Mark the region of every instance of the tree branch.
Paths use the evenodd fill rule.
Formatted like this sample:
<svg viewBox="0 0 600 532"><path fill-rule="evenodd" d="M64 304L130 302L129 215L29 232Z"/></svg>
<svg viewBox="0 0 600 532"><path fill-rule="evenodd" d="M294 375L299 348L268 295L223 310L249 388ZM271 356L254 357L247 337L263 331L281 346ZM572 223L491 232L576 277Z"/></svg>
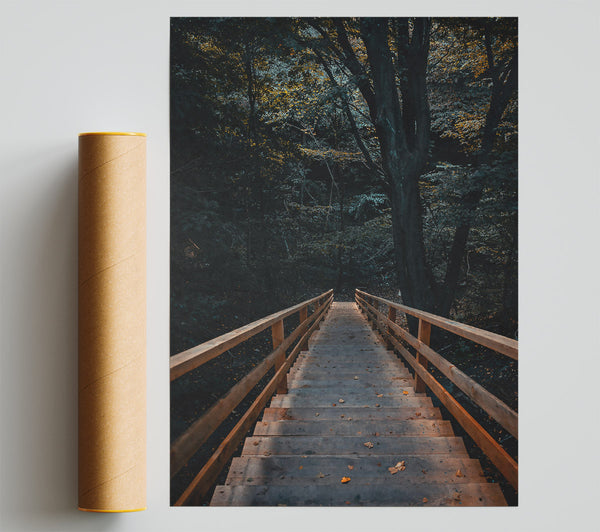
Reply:
<svg viewBox="0 0 600 532"><path fill-rule="evenodd" d="M380 167L376 165L362 139L359 132L353 115L350 109L347 96L343 90L340 90L339 93L343 108L349 122L351 131L360 150L365 158L367 167L382 176L384 175L383 171ZM341 89L328 64L318 50L312 49L315 55L321 64L331 82L337 89Z"/></svg>

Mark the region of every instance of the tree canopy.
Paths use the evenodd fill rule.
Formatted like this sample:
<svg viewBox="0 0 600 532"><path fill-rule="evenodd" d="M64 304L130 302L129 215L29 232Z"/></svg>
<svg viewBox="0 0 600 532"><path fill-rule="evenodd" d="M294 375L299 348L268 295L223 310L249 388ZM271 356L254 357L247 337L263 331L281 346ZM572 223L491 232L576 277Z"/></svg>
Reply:
<svg viewBox="0 0 600 532"><path fill-rule="evenodd" d="M172 353L180 351L245 322L333 287L340 297L350 297L355 286L402 301L408 305L476 323L513 337L517 326L517 20L508 18L431 19L427 18L364 19L256 18L173 18L171 28L171 183Z"/></svg>

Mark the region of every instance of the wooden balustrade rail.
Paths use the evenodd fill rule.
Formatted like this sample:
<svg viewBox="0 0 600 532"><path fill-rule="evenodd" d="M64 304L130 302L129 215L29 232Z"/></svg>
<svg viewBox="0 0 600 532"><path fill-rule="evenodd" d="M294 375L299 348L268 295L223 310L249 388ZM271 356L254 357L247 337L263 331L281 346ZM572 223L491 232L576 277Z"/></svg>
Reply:
<svg viewBox="0 0 600 532"><path fill-rule="evenodd" d="M518 341L490 332L426 312L402 305L367 293L357 289L356 294L365 298L381 303L431 324L482 345L516 360L518 359Z"/></svg>
<svg viewBox="0 0 600 532"><path fill-rule="evenodd" d="M268 316L182 352L170 358L170 380L172 381L232 348L276 323L297 312L301 313L307 309L310 305L318 302L332 294L333 289L323 294L294 306Z"/></svg>
<svg viewBox="0 0 600 532"><path fill-rule="evenodd" d="M181 469L273 366L276 373L246 412L192 481L174 505L179 506L199 499L205 495L216 480L222 468L226 465L238 446L273 394L287 392L286 375L298 353L307 346L309 337L324 317L333 300L333 289L321 295L261 319L176 355L171 358L171 381L212 359L271 326L273 343L273 351L186 430L171 446L171 478ZM295 313L299 314L300 323L288 336L284 336L283 320ZM296 345L286 358L286 352L297 339ZM308 316L308 310L311 305L315 306L314 312Z"/></svg>
<svg viewBox="0 0 600 532"><path fill-rule="evenodd" d="M514 359L518 359L518 342L508 338L438 316L389 301L357 289L355 296L358 306L372 321L374 326L379 330L389 346L397 350L415 371L415 389L419 392L425 391L425 385L433 392L516 490L518 483L518 464L456 400L427 370L428 361L432 363L436 368L460 389L478 406L486 412L517 439L518 435L518 414L503 402L429 347L431 326L434 325L487 347ZM396 315L397 311L419 318L418 339L396 323ZM398 339L402 340L415 349L416 356L412 355ZM387 305L388 309L387 315L378 309L379 304Z"/></svg>

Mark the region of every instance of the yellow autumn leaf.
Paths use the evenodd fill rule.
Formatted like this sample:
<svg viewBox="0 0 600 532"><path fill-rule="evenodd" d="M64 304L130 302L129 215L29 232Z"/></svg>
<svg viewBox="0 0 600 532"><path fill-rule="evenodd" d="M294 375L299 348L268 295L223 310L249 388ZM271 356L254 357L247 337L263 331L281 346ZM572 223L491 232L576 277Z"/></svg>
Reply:
<svg viewBox="0 0 600 532"><path fill-rule="evenodd" d="M407 395L410 393L408 391L404 390L403 393L403 395Z"/></svg>
<svg viewBox="0 0 600 532"><path fill-rule="evenodd" d="M347 483L351 481L350 477L344 477L341 479L341 483Z"/></svg>

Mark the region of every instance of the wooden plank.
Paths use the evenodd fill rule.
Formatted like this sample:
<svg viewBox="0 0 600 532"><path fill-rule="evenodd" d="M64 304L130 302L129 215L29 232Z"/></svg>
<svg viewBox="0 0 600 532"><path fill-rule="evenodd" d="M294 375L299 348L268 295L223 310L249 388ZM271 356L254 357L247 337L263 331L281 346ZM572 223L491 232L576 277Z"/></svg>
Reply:
<svg viewBox="0 0 600 532"><path fill-rule="evenodd" d="M308 305L307 305L303 307L302 307L299 312L299 322L302 323L307 319L308 315ZM308 340L301 346L301 350L309 349L308 348Z"/></svg>
<svg viewBox="0 0 600 532"><path fill-rule="evenodd" d="M427 372L405 348L401 345L399 341L392 337L392 341L398 350L421 377L432 391L482 450L514 488L518 490L518 464L452 396L432 375Z"/></svg>
<svg viewBox="0 0 600 532"><path fill-rule="evenodd" d="M179 471L230 414L233 410L274 364L277 353L273 352L228 392L225 396L220 399L201 417L197 420L173 443L170 454L171 472L171 478Z"/></svg>
<svg viewBox="0 0 600 532"><path fill-rule="evenodd" d="M388 311L388 320L389 320L394 323L396 322L396 308L392 306L389 306ZM391 348L391 343L388 342L387 345L388 348Z"/></svg>
<svg viewBox="0 0 600 532"><path fill-rule="evenodd" d="M396 464L403 457L393 454L368 457L293 456L243 457L234 458L226 483L228 485L240 484L249 485L290 485L302 483L330 484L339 484L341 476L351 475L354 482L366 480L370 483L377 482L389 483L389 487L393 489L400 483L408 482L415 483L429 482L452 483L486 483L486 479L477 460L466 457L455 457L442 455L414 456L405 461L406 468L400 476L390 474L387 468ZM455 475L458 469L462 470L460 476Z"/></svg>
<svg viewBox="0 0 600 532"><path fill-rule="evenodd" d="M271 402L270 406L275 407L298 407L303 406L330 407L334 404L341 410L348 408L356 407L367 408L379 408L375 405L379 404L381 408L390 407L419 406L432 406L431 399L426 396L410 396L376 397L371 400L367 400L363 397L349 396L345 394L339 394L338 397L320 398L314 395L301 395L288 393L274 397ZM340 404L338 398L344 398L345 395L345 402Z"/></svg>
<svg viewBox="0 0 600 532"><path fill-rule="evenodd" d="M408 374L400 377L386 378L377 378L370 380L366 380L366 378L360 378L356 380L352 377L348 380L338 380L336 374L331 374L329 379L308 379L301 377L288 379L288 385L290 389L321 389L326 388L335 389L356 390L361 389L368 393L373 389L390 391L396 386L408 388L413 387L414 381Z"/></svg>
<svg viewBox="0 0 600 532"><path fill-rule="evenodd" d="M350 436L363 436L367 438L381 434L390 437L421 436L425 437L454 436L450 421L436 420L371 421L354 419L350 421L339 419L335 421L322 421L316 417L312 420L306 421L287 420L279 421L261 421L257 423L254 432L254 436L328 436L333 435L341 437Z"/></svg>
<svg viewBox="0 0 600 532"><path fill-rule="evenodd" d="M394 454L401 457L421 455L445 454L468 456L462 438L456 437L444 437L424 438L416 436L407 436L402 438L381 436L375 437L349 436L345 437L329 436L279 436L275 437L263 436L250 436L244 442L243 455L267 456L272 455L295 455L306 456L317 455L340 456L344 455L355 456L365 456L387 454ZM370 449L363 444L368 441L374 444Z"/></svg>
<svg viewBox="0 0 600 532"><path fill-rule="evenodd" d="M308 309L308 305L304 305L299 311L299 319L300 323L301 323L307 319Z"/></svg>
<svg viewBox="0 0 600 532"><path fill-rule="evenodd" d="M408 407L384 408L346 408L341 414L339 409L335 407L326 407L322 408L314 407L297 407L283 408L271 407L264 410L262 421L297 420L311 420L317 418L321 420L337 420L349 418L353 420L372 420L379 421L396 420L419 419L442 419L441 414L438 408L430 407L421 407L412 406Z"/></svg>
<svg viewBox="0 0 600 532"><path fill-rule="evenodd" d="M431 324L419 318L418 333L418 339L423 345L429 346L431 329ZM420 392L425 392L426 387L424 382L417 374L415 378L415 391ZM428 363L427 359L422 355L420 351L417 351L416 361L420 364L427 370ZM389 324L387 331L391 331Z"/></svg>
<svg viewBox="0 0 600 532"><path fill-rule="evenodd" d="M333 293L333 289L324 294L263 318L194 347L171 357L170 360L170 380L172 381L190 371L209 361L242 342L264 330L277 321L281 320L299 311L302 307L317 301L320 297L329 296Z"/></svg>
<svg viewBox="0 0 600 532"><path fill-rule="evenodd" d="M470 398L473 402L484 410L514 436L518 438L518 414L507 405L429 347L411 335L405 330L396 324L387 323L391 330L412 346L433 364L450 380Z"/></svg>
<svg viewBox="0 0 600 532"><path fill-rule="evenodd" d="M518 341L471 326L403 305L357 290L357 295L368 296L374 300L395 308L412 316L423 319L431 324L478 343L514 359L518 359Z"/></svg>
<svg viewBox="0 0 600 532"><path fill-rule="evenodd" d="M300 335L306 332L312 322L317 318L317 314L313 314L309 319L299 325L288 337L277 343L275 350L237 384L231 388L229 392L215 403L205 414L191 425L173 444L171 448L171 476L175 475L195 453L199 448L214 432L226 418L230 415L232 411L275 363L281 357L285 358L285 352Z"/></svg>
<svg viewBox="0 0 600 532"><path fill-rule="evenodd" d="M386 367L377 367L365 364L364 365L347 368L330 368L326 365L308 364L299 365L298 368L296 363L291 370L289 375L302 376L313 379L330 379L332 374L336 375L340 379L351 379L355 376L377 378L385 378L386 376L390 378L403 377L411 376L403 365L397 365Z"/></svg>
<svg viewBox="0 0 600 532"><path fill-rule="evenodd" d="M176 502L174 506L181 506L204 496L215 481L224 465L228 462L235 450L258 417L268 401L275 391L281 379L289 369L300 349L300 345L306 336L310 336L324 316L333 299L332 294L322 306L315 311L315 321L291 352L283 366L279 369L263 390L203 467Z"/></svg>
<svg viewBox="0 0 600 532"><path fill-rule="evenodd" d="M455 457L451 455L430 455L406 457L396 454L389 455L363 456L358 458L350 456L271 456L267 457L245 456L234 458L225 485L304 485L308 484L329 485L338 485L342 476L351 476L351 482L387 483L389 489L395 489L400 484L408 482L412 484L433 482L446 484L483 483L487 482L478 460L463 456ZM404 458L406 470L392 475L387 468L393 466ZM461 470L461 476L456 475L457 470Z"/></svg>
<svg viewBox="0 0 600 532"><path fill-rule="evenodd" d="M422 483L418 484L401 484L398 480L398 488L391 490L387 484L382 484L366 486L359 483L352 483L332 485L307 485L300 489L295 485L253 486L219 486L214 495L211 504L215 506L272 506L276 505L293 506L367 506L371 507L384 506L506 506L506 502L498 485L485 483L453 484Z"/></svg>
<svg viewBox="0 0 600 532"><path fill-rule="evenodd" d="M271 326L273 347L275 349L283 342L284 338L284 327L283 320L279 320ZM282 366L285 360L285 350L276 358L275 363L275 370L278 371ZM285 375L281 380L277 389L277 393L286 393L287 389L287 379Z"/></svg>

